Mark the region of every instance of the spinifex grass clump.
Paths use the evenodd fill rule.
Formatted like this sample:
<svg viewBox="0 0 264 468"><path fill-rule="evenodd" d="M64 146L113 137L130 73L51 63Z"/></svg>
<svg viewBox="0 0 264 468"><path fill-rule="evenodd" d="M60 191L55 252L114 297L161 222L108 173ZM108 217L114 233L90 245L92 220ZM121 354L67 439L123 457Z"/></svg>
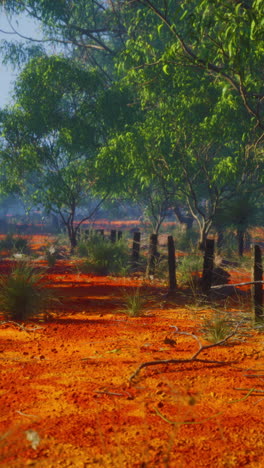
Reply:
<svg viewBox="0 0 264 468"><path fill-rule="evenodd" d="M203 256L196 254L189 254L181 258L177 266L177 272L179 283L182 285L192 286L198 281L199 277L199 272L201 272L203 267Z"/></svg>
<svg viewBox="0 0 264 468"><path fill-rule="evenodd" d="M216 314L210 318L205 319L203 324L202 331L206 340L212 343L216 343L223 340L233 331L233 327L228 318L218 314Z"/></svg>
<svg viewBox="0 0 264 468"><path fill-rule="evenodd" d="M111 241L100 236L95 236L86 241L86 252L87 258L84 262L84 271L90 273L94 273L103 275L116 274L118 275L127 273L129 268L129 256L127 247L122 240L112 243Z"/></svg>
<svg viewBox="0 0 264 468"><path fill-rule="evenodd" d="M120 312L125 314L131 317L139 317L139 316L143 315L145 307L146 307L147 300L146 296L143 295L140 289L141 288L136 288L131 291L133 292L125 293L124 292L123 301L123 306Z"/></svg>
<svg viewBox="0 0 264 468"><path fill-rule="evenodd" d="M51 298L51 295L47 292L46 285L43 281L43 277L42 273L37 273L30 265L23 263L19 263L11 272L9 275L0 277L0 309L7 320L22 321L41 313Z"/></svg>

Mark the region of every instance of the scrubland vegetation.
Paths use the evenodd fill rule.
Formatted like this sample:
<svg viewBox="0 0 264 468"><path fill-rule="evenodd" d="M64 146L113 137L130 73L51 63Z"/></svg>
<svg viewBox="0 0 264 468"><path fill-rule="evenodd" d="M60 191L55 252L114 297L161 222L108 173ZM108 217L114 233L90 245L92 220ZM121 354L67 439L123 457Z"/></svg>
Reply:
<svg viewBox="0 0 264 468"><path fill-rule="evenodd" d="M263 75L264 3L258 0L136 0L24 1L5 0L0 7L0 13L7 17L10 31L1 31L0 55L4 66L13 66L17 73L10 103L0 110L0 308L1 368L3 377L0 389L3 414L0 420L0 463L9 468L67 466L134 467L263 467L263 420L260 409L263 404L263 279L262 262L264 214L264 173L263 169L264 115ZM39 38L20 31L25 17L38 24Z"/></svg>

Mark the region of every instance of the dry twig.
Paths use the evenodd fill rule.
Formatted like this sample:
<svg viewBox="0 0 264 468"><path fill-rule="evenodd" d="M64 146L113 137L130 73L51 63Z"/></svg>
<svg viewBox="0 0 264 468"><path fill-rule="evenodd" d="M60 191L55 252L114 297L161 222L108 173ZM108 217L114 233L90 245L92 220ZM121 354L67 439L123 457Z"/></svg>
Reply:
<svg viewBox="0 0 264 468"><path fill-rule="evenodd" d="M0 325L6 325L4 324L10 325L8 324L14 325L21 329L22 330L28 332L26 333L35 332L37 330L43 329L43 327L37 326L36 326L32 328L28 328L23 325L13 321L2 321L1 320Z"/></svg>
<svg viewBox="0 0 264 468"><path fill-rule="evenodd" d="M221 364L223 365L228 363L224 361L215 361L211 360L197 359L198 355L203 351L211 348L219 346L225 343L232 337L236 334L237 330L241 323L240 321L236 326L233 332L229 334L226 338L216 343L208 345L203 345L197 336L191 333L185 332L180 332L176 326L172 326L172 328L175 328L175 334L190 336L196 340L199 346L199 348L190 358L186 359L175 359L159 360L149 361L141 364L131 376L130 375L129 381L132 381L139 373L143 368L151 366L166 364L172 364L196 362L211 363Z"/></svg>

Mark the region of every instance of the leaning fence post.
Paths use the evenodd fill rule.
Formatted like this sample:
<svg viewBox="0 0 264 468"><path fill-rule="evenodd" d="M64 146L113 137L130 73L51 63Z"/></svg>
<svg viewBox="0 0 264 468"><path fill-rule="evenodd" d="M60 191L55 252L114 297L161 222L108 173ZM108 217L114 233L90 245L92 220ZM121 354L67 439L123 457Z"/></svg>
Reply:
<svg viewBox="0 0 264 468"><path fill-rule="evenodd" d="M263 298L262 283L261 283L263 275L262 258L261 249L259 245L253 245L253 257L252 280L255 284L252 284L252 305L253 311L255 315L255 319L259 319L263 318Z"/></svg>
<svg viewBox="0 0 264 468"><path fill-rule="evenodd" d="M170 292L175 290L177 286L176 275L176 270L175 253L175 249L173 237L172 235L168 236L168 258L169 278L169 288Z"/></svg>
<svg viewBox="0 0 264 468"><path fill-rule="evenodd" d="M210 289L212 284L212 280L214 263L214 240L212 239L207 239L206 242L205 246L204 261L203 265L202 282L202 290L204 293L208 293Z"/></svg>
<svg viewBox="0 0 264 468"><path fill-rule="evenodd" d="M158 255L157 249L158 239L158 235L156 234L151 234L150 238L149 251L149 255L147 269L147 273L146 271L147 276L149 276L154 275L155 271L155 268Z"/></svg>

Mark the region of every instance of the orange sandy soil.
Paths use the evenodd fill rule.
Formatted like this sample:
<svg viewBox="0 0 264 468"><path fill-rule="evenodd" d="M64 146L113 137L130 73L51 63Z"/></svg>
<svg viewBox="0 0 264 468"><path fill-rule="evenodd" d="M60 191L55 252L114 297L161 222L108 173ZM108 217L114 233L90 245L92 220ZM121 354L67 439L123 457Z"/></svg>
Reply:
<svg viewBox="0 0 264 468"><path fill-rule="evenodd" d="M129 377L142 362L160 359L189 359L199 347L196 340L185 335L175 335L173 325L183 332L195 333L205 345L201 332L202 318L211 316L211 309L195 310L188 308L182 293L172 300L164 300L165 290L158 284L143 284L144 290L152 295L144 317L131 318L119 312L124 292L142 284L142 279L101 277L82 274L70 263L60 262L46 272L52 288L61 299L50 312L50 319L25 324L27 328L41 327L30 333L10 324L0 324L0 365L1 369L0 392L0 466L11 468L32 467L42 468L73 467L159 468L190 467L264 467L264 390L263 333L252 329L246 330L223 345L204 351L199 357L216 363L196 362L154 366L143 369L134 381L129 382ZM243 306L234 300L229 314L238 317L242 307L245 313L250 308L245 297ZM7 271L9 262L1 262L1 272Z"/></svg>

